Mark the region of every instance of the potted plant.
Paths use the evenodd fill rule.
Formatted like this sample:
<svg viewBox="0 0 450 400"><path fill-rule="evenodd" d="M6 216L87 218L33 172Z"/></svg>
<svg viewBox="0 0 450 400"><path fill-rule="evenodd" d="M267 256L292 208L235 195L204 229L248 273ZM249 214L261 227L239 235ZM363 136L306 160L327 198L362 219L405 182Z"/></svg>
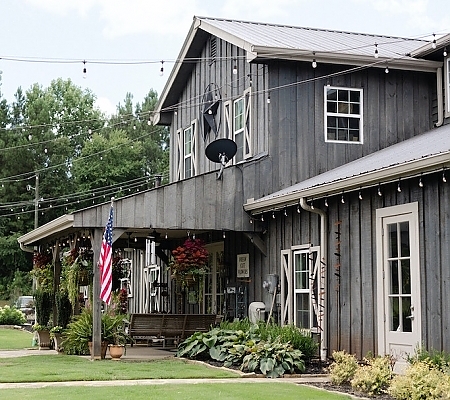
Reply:
<svg viewBox="0 0 450 400"><path fill-rule="evenodd" d="M32 328L33 330L36 334L38 338L39 349L45 350L50 349L51 345L50 334L48 326L37 323L35 323Z"/></svg>
<svg viewBox="0 0 450 400"><path fill-rule="evenodd" d="M171 271L172 278L182 282L182 286L188 286L194 282L200 275L204 275L207 270L207 264L209 256L208 252L205 247L204 242L200 239L195 239L187 238L183 245L178 247L172 251L173 259L169 266Z"/></svg>
<svg viewBox="0 0 450 400"><path fill-rule="evenodd" d="M125 329L126 320L124 315L118 315L114 317L111 317L108 335L110 357L114 360L119 360L126 351L126 344L131 340Z"/></svg>
<svg viewBox="0 0 450 400"><path fill-rule="evenodd" d="M63 329L62 327L58 325L59 326L55 326L50 329L50 337L53 341L55 351L56 349L59 353L62 349L61 343L62 341L62 335Z"/></svg>
<svg viewBox="0 0 450 400"><path fill-rule="evenodd" d="M50 335L48 325L52 311L52 297L50 293L40 288L36 289L34 294L36 314L36 323L33 327L33 331L37 332L38 340L39 345L40 349L50 349Z"/></svg>

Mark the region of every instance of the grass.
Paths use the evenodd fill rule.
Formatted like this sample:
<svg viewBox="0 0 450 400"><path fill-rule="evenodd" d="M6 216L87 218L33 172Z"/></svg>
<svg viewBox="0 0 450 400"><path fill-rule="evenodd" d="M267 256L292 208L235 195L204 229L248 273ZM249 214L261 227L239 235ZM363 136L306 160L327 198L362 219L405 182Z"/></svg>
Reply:
<svg viewBox="0 0 450 400"><path fill-rule="evenodd" d="M4 329L0 328L0 350L18 350L27 348L31 348L32 342L33 334L29 332L17 329Z"/></svg>
<svg viewBox="0 0 450 400"><path fill-rule="evenodd" d="M64 355L33 355L31 356L0 359L0 382L45 382L105 380L165 379L214 378L237 378L236 373L225 370L208 368L200 364L189 363L181 359L142 361L125 361L115 362L107 360L93 362L88 358Z"/></svg>
<svg viewBox="0 0 450 400"><path fill-rule="evenodd" d="M209 400L213 397L219 400L240 400L244 398L248 400L272 399L277 398L285 400L303 399L314 400L339 400L350 399L350 396L325 392L317 389L280 382L266 382L262 383L229 383L176 384L103 387L49 387L34 389L0 389L0 396L9 400L18 400L51 398L53 400L83 400L87 398L92 398L98 400L125 400L129 399L138 400L163 398L165 400Z"/></svg>

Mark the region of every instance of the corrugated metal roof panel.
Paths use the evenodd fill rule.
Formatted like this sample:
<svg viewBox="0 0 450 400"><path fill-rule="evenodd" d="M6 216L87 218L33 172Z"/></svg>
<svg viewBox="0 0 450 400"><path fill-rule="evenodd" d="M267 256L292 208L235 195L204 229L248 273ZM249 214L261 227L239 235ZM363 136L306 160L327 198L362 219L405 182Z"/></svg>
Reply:
<svg viewBox="0 0 450 400"><path fill-rule="evenodd" d="M319 52L345 54L361 56L374 56L375 43L377 43L380 57L399 58L428 43L427 41L414 39L368 34L356 33L280 25L211 18L198 17L199 20L237 37L255 46L296 50L310 52Z"/></svg>

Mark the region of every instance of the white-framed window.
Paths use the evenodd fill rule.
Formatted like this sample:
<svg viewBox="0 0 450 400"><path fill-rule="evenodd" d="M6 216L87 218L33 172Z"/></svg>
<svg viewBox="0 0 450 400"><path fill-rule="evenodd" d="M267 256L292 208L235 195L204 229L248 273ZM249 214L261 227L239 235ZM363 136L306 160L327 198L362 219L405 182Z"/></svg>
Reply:
<svg viewBox="0 0 450 400"><path fill-rule="evenodd" d="M324 86L325 114L325 142L354 143L360 144L363 143L363 89Z"/></svg>
<svg viewBox="0 0 450 400"><path fill-rule="evenodd" d="M177 132L177 165L176 180L186 179L194 176L198 173L197 160L197 124L197 120L193 120L189 126L183 129L179 129Z"/></svg>
<svg viewBox="0 0 450 400"><path fill-rule="evenodd" d="M250 88L244 92L243 96L231 101L224 102L224 137L235 141L237 145L237 153L233 159L233 163L239 163L252 156L252 144L251 121L251 93Z"/></svg>
<svg viewBox="0 0 450 400"><path fill-rule="evenodd" d="M282 263L281 274L281 316L283 324L292 324L303 329L307 329L313 332L320 333L323 328L322 324L324 317L324 304L325 294L323 290L318 289L323 286L323 282L325 278L320 261L320 248L307 245L297 245L281 251L281 259Z"/></svg>
<svg viewBox="0 0 450 400"><path fill-rule="evenodd" d="M444 69L445 97L445 116L446 118L450 117L450 57L446 57L444 65Z"/></svg>
<svg viewBox="0 0 450 400"><path fill-rule="evenodd" d="M311 290L309 282L310 278L310 273L309 250L298 250L293 253L294 259L293 257L294 289L294 322L295 326L306 329L310 329L312 324L311 321Z"/></svg>

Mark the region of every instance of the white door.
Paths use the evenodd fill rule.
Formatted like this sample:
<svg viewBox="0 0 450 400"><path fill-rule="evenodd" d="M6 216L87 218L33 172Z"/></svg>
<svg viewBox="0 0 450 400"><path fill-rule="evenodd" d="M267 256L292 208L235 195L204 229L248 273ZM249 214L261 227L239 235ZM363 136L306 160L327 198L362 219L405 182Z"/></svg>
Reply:
<svg viewBox="0 0 450 400"><path fill-rule="evenodd" d="M419 266L418 211L417 203L407 204L408 205L390 207L377 210L377 223L378 291L378 317L379 353L392 355L396 360L396 371L402 371L406 364L406 356L413 353L421 341L420 273Z"/></svg>

